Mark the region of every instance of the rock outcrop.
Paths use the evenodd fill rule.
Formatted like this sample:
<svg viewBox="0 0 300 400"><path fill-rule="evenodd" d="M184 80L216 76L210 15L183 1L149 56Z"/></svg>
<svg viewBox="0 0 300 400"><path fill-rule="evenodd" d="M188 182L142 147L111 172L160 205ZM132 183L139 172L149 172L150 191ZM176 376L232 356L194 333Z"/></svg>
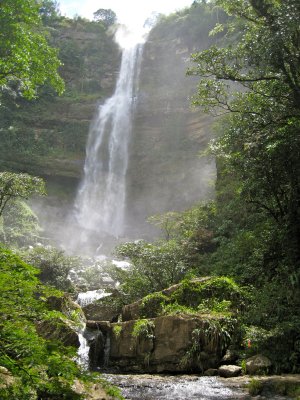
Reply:
<svg viewBox="0 0 300 400"><path fill-rule="evenodd" d="M91 366L102 366L116 368L125 372L149 372L153 373L170 372L186 372L191 371L203 373L208 370L215 370L220 366L222 358L229 346L237 325L234 313L228 310L225 314L210 311L200 312L199 308L203 301L206 305L208 301L225 303L234 310L241 295L238 286L231 280L223 277L217 278L204 277L175 285L161 292L154 293L135 303L125 306L122 313L122 322L115 323L91 321L87 321L87 328L102 333L93 339L90 356L93 360ZM178 307L178 311L173 310L168 316L164 307L169 305ZM241 372L241 367L236 367L234 372L228 372L229 376L234 376Z"/></svg>
<svg viewBox="0 0 300 400"><path fill-rule="evenodd" d="M79 348L80 344L79 340L78 335L75 330L68 321L61 318L52 318L54 319L41 321L36 323L36 329L38 334L44 338L48 340L60 341L66 346L71 346Z"/></svg>
<svg viewBox="0 0 300 400"><path fill-rule="evenodd" d="M256 355L251 357L247 359L246 360L246 372L251 375L258 374L264 374L268 372L272 364L270 360L270 359L263 355L259 354Z"/></svg>
<svg viewBox="0 0 300 400"><path fill-rule="evenodd" d="M106 366L116 368L125 372L149 372L153 373L194 371L202 373L209 368L216 368L219 364L226 347L226 338L222 334L222 330L228 329L227 320L220 318L195 316L191 315L168 315L146 320L135 320L118 323L109 324L109 329L103 334L109 342L109 358ZM105 344L101 335L97 343L93 344L93 352L97 349L98 355L93 354L93 360L101 360L98 366L104 366L103 352ZM88 322L88 327L93 325Z"/></svg>

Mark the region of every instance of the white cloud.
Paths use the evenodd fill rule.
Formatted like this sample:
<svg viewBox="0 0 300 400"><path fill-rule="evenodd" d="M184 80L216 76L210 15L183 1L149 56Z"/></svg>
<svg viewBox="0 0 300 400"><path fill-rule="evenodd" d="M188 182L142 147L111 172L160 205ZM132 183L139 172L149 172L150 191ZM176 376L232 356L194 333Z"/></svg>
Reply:
<svg viewBox="0 0 300 400"><path fill-rule="evenodd" d="M168 14L182 8L192 5L192 0L85 0L84 2L81 0L60 0L60 7L62 14L67 16L72 17L76 14L91 19L93 18L93 13L100 8L109 8L116 12L119 22L127 24L129 26L136 24L142 24L149 15L153 12L158 12Z"/></svg>

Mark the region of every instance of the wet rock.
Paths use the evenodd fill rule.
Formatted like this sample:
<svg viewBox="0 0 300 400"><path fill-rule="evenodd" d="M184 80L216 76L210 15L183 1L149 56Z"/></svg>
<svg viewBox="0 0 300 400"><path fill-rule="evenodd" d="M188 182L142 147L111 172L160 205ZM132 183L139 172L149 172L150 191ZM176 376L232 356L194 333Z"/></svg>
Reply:
<svg viewBox="0 0 300 400"><path fill-rule="evenodd" d="M225 378L236 377L240 375L242 371L242 368L238 366L234 365L222 365L218 370L220 376Z"/></svg>
<svg viewBox="0 0 300 400"><path fill-rule="evenodd" d="M214 369L210 368L211 369L207 369L206 372L205 370L203 375L206 376L218 376L219 374L218 369Z"/></svg>
<svg viewBox="0 0 300 400"><path fill-rule="evenodd" d="M219 364L222 353L222 349L221 342L213 341L206 333L210 323L207 317L204 319L198 316L178 315L170 315L148 320L142 320L149 323L151 328L142 330L138 336L134 335L135 326L141 321L128 321L116 324L111 324L111 331L110 366L119 368L124 371L133 371L137 369L141 372L178 372L189 371L202 372L210 368L216 368ZM222 320L217 321L222 325Z"/></svg>
<svg viewBox="0 0 300 400"><path fill-rule="evenodd" d="M40 321L36 323L36 329L38 334L44 338L50 340L57 340L62 342L66 346L73 346L79 349L80 345L78 336L74 328L70 326L69 322L64 320L60 318L56 318L50 320Z"/></svg>
<svg viewBox="0 0 300 400"><path fill-rule="evenodd" d="M107 321L100 321L88 320L86 323L86 327L88 328L103 331L101 332L106 333L110 331L111 329L111 324Z"/></svg>
<svg viewBox="0 0 300 400"><path fill-rule="evenodd" d="M80 324L84 324L86 320L85 316L80 306L72 300L69 296L65 294L65 295L59 297L57 296L51 296L47 298L47 305L50 310L53 310L58 311L62 313L68 318L71 320L74 319Z"/></svg>
<svg viewBox="0 0 300 400"><path fill-rule="evenodd" d="M89 346L90 346L89 353L89 367L93 370L100 366L104 366L105 357L104 353L106 340L106 336L100 331L98 331L93 335L92 339L88 340Z"/></svg>
<svg viewBox="0 0 300 400"><path fill-rule="evenodd" d="M143 302L144 301L140 300L138 301L124 306L122 310L122 321L126 322L124 321L136 320L142 317L141 314L141 309Z"/></svg>
<svg viewBox="0 0 300 400"><path fill-rule="evenodd" d="M254 356L247 359L246 360L246 372L251 375L258 374L263 374L268 372L272 364L270 360L265 356L259 354Z"/></svg>
<svg viewBox="0 0 300 400"><path fill-rule="evenodd" d="M230 364L234 364L239 357L239 355L237 351L231 349L227 349L227 350L221 361L222 364L226 365Z"/></svg>
<svg viewBox="0 0 300 400"><path fill-rule="evenodd" d="M87 319L90 319L102 321L111 321L114 317L118 315L118 312L115 307L107 304L103 304L100 302L95 302L83 307L83 311Z"/></svg>

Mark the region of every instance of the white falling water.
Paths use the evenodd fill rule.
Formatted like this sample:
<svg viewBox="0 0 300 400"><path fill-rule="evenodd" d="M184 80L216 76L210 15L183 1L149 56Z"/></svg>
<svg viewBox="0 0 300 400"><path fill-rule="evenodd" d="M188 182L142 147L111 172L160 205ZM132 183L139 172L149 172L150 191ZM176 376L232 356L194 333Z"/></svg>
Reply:
<svg viewBox="0 0 300 400"><path fill-rule="evenodd" d="M80 346L77 352L77 356L76 360L80 366L81 365L84 369L88 369L89 363L89 347L87 339L83 336L84 330L82 330L82 331L78 333L78 337L80 345Z"/></svg>
<svg viewBox="0 0 300 400"><path fill-rule="evenodd" d="M88 241L88 236L97 233L106 234L117 237L122 236L124 229L124 218L126 203L126 178L129 156L129 145L132 127L132 117L137 95L137 87L142 48L141 43L126 42L121 43L124 47L122 54L121 66L114 95L99 107L97 115L91 126L87 146L83 180L75 202L75 214L77 222L83 230L81 241ZM124 39L124 35L118 35Z"/></svg>

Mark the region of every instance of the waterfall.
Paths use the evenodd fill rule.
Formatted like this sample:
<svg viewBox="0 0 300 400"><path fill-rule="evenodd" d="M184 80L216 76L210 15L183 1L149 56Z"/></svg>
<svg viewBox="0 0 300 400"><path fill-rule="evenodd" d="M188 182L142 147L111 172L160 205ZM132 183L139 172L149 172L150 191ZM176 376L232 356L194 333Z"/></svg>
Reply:
<svg viewBox="0 0 300 400"><path fill-rule="evenodd" d="M89 348L90 348L87 340L84 336L84 329L78 333L78 337L80 345L80 346L77 352L77 361L84 369L88 369L89 365Z"/></svg>
<svg viewBox="0 0 300 400"><path fill-rule="evenodd" d="M141 57L143 47L141 43L133 44L128 42L122 53L122 58L120 70L114 94L104 104L99 106L97 114L91 125L86 150L86 158L84 168L84 176L75 203L75 217L82 231L82 235L79 239L80 243L88 242L90 237L94 238L98 234L119 237L124 233L126 202L126 176L129 159L129 145L132 127L132 117L137 97L138 80Z"/></svg>

